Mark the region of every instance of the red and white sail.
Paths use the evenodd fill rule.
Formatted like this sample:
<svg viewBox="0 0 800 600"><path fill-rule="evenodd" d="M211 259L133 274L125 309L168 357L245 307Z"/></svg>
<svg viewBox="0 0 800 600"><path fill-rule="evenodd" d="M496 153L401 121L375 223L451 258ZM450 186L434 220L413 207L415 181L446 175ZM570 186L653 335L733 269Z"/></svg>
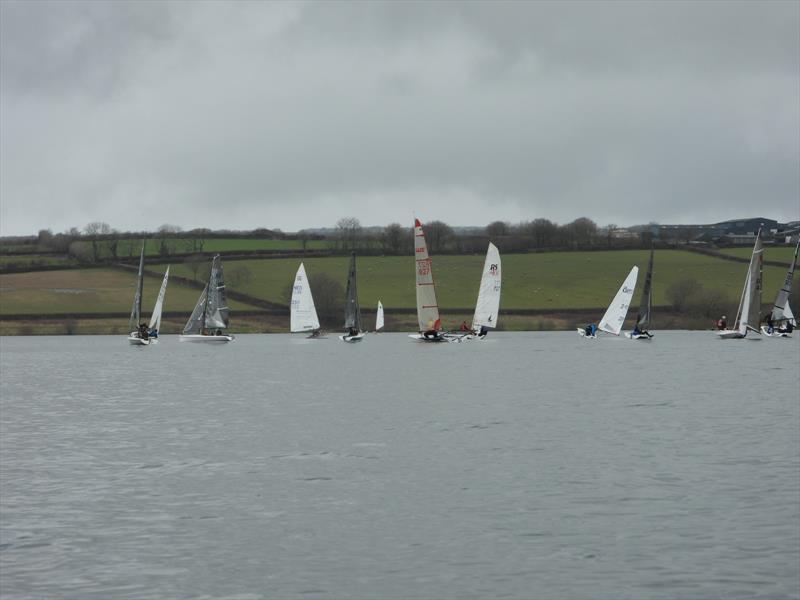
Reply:
<svg viewBox="0 0 800 600"><path fill-rule="evenodd" d="M427 246L421 222L415 218L414 236L416 277L416 295L419 332L438 331L442 329L432 270L432 261L428 254Z"/></svg>

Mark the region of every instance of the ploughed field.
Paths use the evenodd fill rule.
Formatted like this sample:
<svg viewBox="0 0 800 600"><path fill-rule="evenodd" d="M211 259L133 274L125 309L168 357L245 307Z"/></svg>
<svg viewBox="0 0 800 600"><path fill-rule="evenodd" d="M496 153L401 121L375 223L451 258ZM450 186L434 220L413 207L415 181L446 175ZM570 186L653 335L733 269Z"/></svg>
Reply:
<svg viewBox="0 0 800 600"><path fill-rule="evenodd" d="M581 308L605 308L633 264L640 266L640 278L633 304L638 302L649 252L642 250L599 252L561 252L530 254L509 254L502 257L503 281L502 309L538 309L552 311ZM123 312L130 310L135 284L135 272L121 269L97 268L0 275L0 316L14 314L93 313ZM719 290L730 303L729 313L735 311L746 271L745 264L679 250L656 251L654 273L654 303L661 306L669 303L665 292L672 283L692 276L708 290ZM413 257L360 257L357 262L359 299L363 308L372 308L380 298L388 312L393 308L414 308L415 300ZM228 289L261 299L285 305L300 258L238 260L225 262ZM433 257L433 264L440 308L470 310L474 306L484 257L480 255ZM172 280L168 289L165 310L191 312L200 290ZM348 257L306 258L305 263L308 274L324 273L345 285ZM786 275L783 267L764 267L764 301L770 303ZM143 307L148 312L153 305L160 281L156 276L145 279ZM190 267L180 262L172 265L171 274L195 279ZM258 310L257 306L231 299L231 310ZM151 265L148 270L162 274L167 265Z"/></svg>

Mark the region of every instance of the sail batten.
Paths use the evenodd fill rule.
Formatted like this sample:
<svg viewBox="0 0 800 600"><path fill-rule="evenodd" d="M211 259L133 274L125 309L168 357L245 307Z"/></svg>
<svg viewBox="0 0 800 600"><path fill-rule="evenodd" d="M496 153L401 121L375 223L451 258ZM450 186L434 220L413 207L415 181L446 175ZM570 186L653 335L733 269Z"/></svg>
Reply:
<svg viewBox="0 0 800 600"><path fill-rule="evenodd" d="M150 331L158 332L160 330L162 311L163 313L163 307L169 274L169 265L166 270L152 315L148 327Z"/></svg>
<svg viewBox="0 0 800 600"><path fill-rule="evenodd" d="M423 333L430 331L438 331L442 329L432 270L432 261L428 253L427 245L423 230L422 223L415 218L415 253L416 275L416 297L419 331Z"/></svg>
<svg viewBox="0 0 800 600"><path fill-rule="evenodd" d="M621 330L631 302L635 288L638 275L638 266L634 266L626 278L600 321L599 329L615 335L619 335Z"/></svg>
<svg viewBox="0 0 800 600"><path fill-rule="evenodd" d="M475 312L473 319L472 329L477 330L483 327L496 328L499 309L501 289L501 261L499 252L495 244L489 243L483 269Z"/></svg>
<svg viewBox="0 0 800 600"><path fill-rule="evenodd" d="M360 308L358 301L357 285L356 278L356 262L355 253L352 253L349 267L346 292L345 319L345 329L351 330L362 331Z"/></svg>
<svg viewBox="0 0 800 600"><path fill-rule="evenodd" d="M194 335L203 334L209 329L225 330L229 325L229 309L227 304L223 271L220 255L214 255L208 281L183 331L183 335Z"/></svg>
<svg viewBox="0 0 800 600"><path fill-rule="evenodd" d="M788 320L794 316L790 317L786 313L791 314L791 309L789 305L789 300L793 279L793 274L796 267L798 256L798 252L800 249L800 241L798 241L793 258L786 275L783 285L778 293L773 306L771 317L774 322L778 322Z"/></svg>
<svg viewBox="0 0 800 600"><path fill-rule="evenodd" d="M290 332L301 332L318 330L320 325L314 303L310 286L303 263L301 263L297 271L293 288L290 309Z"/></svg>

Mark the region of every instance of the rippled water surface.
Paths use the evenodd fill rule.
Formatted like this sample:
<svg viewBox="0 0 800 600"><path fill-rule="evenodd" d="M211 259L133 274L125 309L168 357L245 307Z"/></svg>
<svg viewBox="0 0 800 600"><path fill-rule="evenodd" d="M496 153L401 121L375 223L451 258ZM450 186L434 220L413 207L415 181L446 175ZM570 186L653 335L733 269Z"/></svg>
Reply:
<svg viewBox="0 0 800 600"><path fill-rule="evenodd" d="M390 598L594 598L797 598L800 594L800 338L719 341L709 332L662 332L650 343L608 337L589 342L572 333L497 333L480 342L425 345L398 334L369 335L361 344L260 335L244 336L225 346L188 345L168 336L151 348L128 347L124 337L3 338L0 343L0 590L3 600L35 598Z"/></svg>

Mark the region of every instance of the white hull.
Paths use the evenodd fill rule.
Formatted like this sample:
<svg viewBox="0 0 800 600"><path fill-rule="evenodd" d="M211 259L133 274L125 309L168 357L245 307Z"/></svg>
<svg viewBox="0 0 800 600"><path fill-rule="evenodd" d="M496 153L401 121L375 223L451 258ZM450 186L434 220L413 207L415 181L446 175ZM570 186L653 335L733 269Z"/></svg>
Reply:
<svg viewBox="0 0 800 600"><path fill-rule="evenodd" d="M583 328L577 328L577 333L578 331L579 336L588 339L595 339L598 337L595 335L587 335L585 329Z"/></svg>
<svg viewBox="0 0 800 600"><path fill-rule="evenodd" d="M232 335L180 335L180 342L229 342L234 339Z"/></svg>
<svg viewBox="0 0 800 600"><path fill-rule="evenodd" d="M781 332L777 329L773 329L772 333L769 333L766 327L761 326L761 333L769 337L777 337L790 338L791 334L788 332Z"/></svg>
<svg viewBox="0 0 800 600"><path fill-rule="evenodd" d="M413 339L417 341L429 343L434 343L446 342L450 341L442 334L441 334L436 337L426 337L422 334L418 333L416 334L409 334L409 338Z"/></svg>
<svg viewBox="0 0 800 600"><path fill-rule="evenodd" d="M741 333L737 330L730 330L724 329L726 330L720 330L716 332L720 339L740 339L745 338L745 334Z"/></svg>
<svg viewBox="0 0 800 600"><path fill-rule="evenodd" d="M151 341L155 341L150 339L146 340L138 337L133 336L129 336L128 341L130 345L143 346L150 345Z"/></svg>
<svg viewBox="0 0 800 600"><path fill-rule="evenodd" d="M348 335L342 335L338 336L341 341L353 343L361 341L364 337L366 333L361 333L352 336Z"/></svg>
<svg viewBox="0 0 800 600"><path fill-rule="evenodd" d="M645 334L635 334L628 332L627 331L624 335L626 338L636 340L641 339L646 340L650 340L653 336L651 335L649 336Z"/></svg>

